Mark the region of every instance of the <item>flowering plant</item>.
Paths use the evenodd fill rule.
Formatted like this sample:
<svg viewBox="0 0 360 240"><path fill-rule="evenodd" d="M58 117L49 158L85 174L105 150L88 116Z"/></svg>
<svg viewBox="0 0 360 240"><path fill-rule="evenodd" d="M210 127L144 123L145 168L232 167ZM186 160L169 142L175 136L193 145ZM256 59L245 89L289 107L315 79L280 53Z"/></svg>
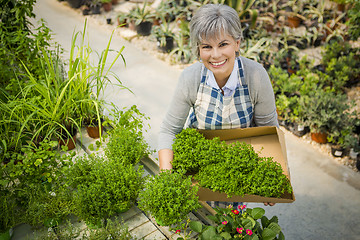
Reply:
<svg viewBox="0 0 360 240"><path fill-rule="evenodd" d="M256 240L283 240L285 238L278 223L278 218L275 216L269 219L265 216L265 209L258 207L253 209L249 208L245 209L246 205L241 205L235 210L231 205L226 208L215 208L216 215L207 217L216 223L216 226L209 226L203 225L198 221L192 221L189 225L192 231L199 233L199 239L205 240L208 239L233 239Z"/></svg>

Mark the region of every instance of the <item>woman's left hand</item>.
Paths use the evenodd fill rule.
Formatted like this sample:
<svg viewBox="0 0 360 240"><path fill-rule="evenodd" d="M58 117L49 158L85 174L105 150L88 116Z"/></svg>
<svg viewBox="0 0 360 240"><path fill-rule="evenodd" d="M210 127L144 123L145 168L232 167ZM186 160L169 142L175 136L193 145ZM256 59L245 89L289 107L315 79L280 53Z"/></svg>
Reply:
<svg viewBox="0 0 360 240"><path fill-rule="evenodd" d="M268 206L273 206L277 203L273 203L265 202L264 205L266 206L270 205Z"/></svg>

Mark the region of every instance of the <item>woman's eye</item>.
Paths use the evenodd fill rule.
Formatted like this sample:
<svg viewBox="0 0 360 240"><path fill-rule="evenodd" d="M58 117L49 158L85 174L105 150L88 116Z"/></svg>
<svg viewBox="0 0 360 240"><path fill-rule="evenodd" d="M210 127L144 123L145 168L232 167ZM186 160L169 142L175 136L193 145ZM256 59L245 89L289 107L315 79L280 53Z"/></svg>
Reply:
<svg viewBox="0 0 360 240"><path fill-rule="evenodd" d="M227 43L222 43L218 46L222 47L228 45Z"/></svg>
<svg viewBox="0 0 360 240"><path fill-rule="evenodd" d="M201 47L204 49L207 49L212 48L210 46L206 45Z"/></svg>

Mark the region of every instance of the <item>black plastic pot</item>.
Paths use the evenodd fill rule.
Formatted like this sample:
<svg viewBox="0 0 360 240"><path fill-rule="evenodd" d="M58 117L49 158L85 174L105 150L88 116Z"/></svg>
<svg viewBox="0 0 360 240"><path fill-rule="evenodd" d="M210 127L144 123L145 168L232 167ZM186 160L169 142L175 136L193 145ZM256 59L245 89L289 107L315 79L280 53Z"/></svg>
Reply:
<svg viewBox="0 0 360 240"><path fill-rule="evenodd" d="M166 41L165 46L161 46L160 43L160 39L156 39L158 40L158 48L160 51L165 53L166 52L168 53L169 52L173 49L174 45L173 37L168 36L167 38L166 36Z"/></svg>
<svg viewBox="0 0 360 240"><path fill-rule="evenodd" d="M83 3L83 0L67 0L67 1L72 8L80 8Z"/></svg>
<svg viewBox="0 0 360 240"><path fill-rule="evenodd" d="M334 157L340 157L340 158L345 156L346 154L346 149L342 147L336 145L332 145L331 148L331 152Z"/></svg>
<svg viewBox="0 0 360 240"><path fill-rule="evenodd" d="M101 5L99 4L92 4L90 5L91 13L94 14L100 14L101 12L100 8L101 10Z"/></svg>
<svg viewBox="0 0 360 240"><path fill-rule="evenodd" d="M135 26L135 29L138 35L145 36L149 36L151 33L152 26L152 22L146 21L145 22L141 22L141 23Z"/></svg>
<svg viewBox="0 0 360 240"><path fill-rule="evenodd" d="M291 132L295 135L299 137L301 137L308 133L310 131L309 127L296 123L293 123L292 127L291 128Z"/></svg>
<svg viewBox="0 0 360 240"><path fill-rule="evenodd" d="M360 172L360 154L357 155L356 163L356 167Z"/></svg>

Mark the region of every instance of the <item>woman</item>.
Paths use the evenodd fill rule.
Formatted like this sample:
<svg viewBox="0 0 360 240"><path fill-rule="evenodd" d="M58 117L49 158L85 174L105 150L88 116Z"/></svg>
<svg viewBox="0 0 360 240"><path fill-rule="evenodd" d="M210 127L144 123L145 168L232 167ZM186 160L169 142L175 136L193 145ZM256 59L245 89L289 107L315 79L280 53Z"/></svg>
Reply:
<svg viewBox="0 0 360 240"><path fill-rule="evenodd" d="M176 135L185 127L191 127L201 129L218 129L241 128L256 126L278 126L277 116L274 95L270 80L266 71L261 65L249 59L239 56L239 48L242 37L241 24L237 12L232 8L226 5L207 4L198 9L190 23L190 40L194 51L200 60L187 68L182 72L169 109L161 126L159 137L159 156L160 170L172 169L171 162L173 158L172 144Z"/></svg>

